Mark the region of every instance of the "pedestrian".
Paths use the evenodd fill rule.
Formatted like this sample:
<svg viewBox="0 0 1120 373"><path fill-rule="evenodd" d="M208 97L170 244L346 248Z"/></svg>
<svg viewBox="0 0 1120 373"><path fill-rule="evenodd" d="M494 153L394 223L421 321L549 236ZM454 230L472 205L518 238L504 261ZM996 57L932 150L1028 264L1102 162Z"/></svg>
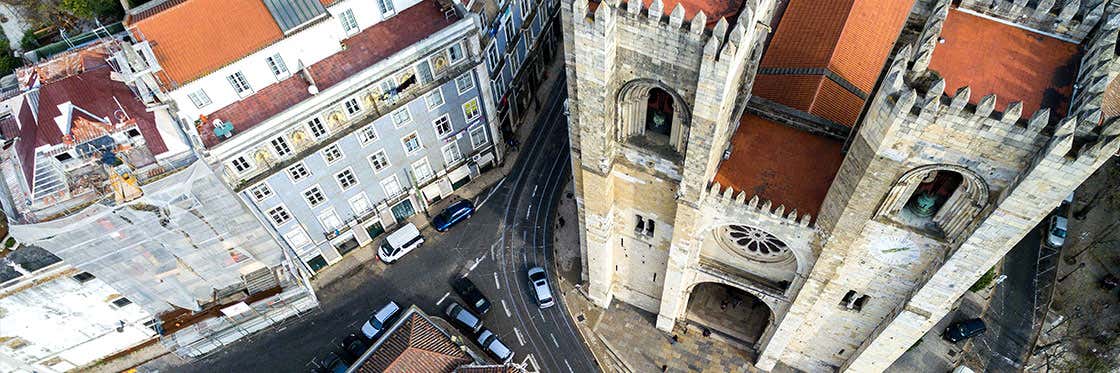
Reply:
<svg viewBox="0 0 1120 373"><path fill-rule="evenodd" d="M678 335L674 334L671 339L671 344L676 344L678 341Z"/></svg>

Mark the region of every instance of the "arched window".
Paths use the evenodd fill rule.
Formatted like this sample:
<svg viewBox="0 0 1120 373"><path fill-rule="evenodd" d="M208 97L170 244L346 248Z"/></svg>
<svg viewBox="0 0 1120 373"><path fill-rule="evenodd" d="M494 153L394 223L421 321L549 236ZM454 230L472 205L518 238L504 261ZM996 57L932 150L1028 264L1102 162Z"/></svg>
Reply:
<svg viewBox="0 0 1120 373"><path fill-rule="evenodd" d="M976 174L963 167L950 165L929 165L917 168L904 174L888 194L877 215L889 218L899 223L943 236L951 241L957 240L988 202L988 187Z"/></svg>
<svg viewBox="0 0 1120 373"><path fill-rule="evenodd" d="M679 153L683 153L687 136L688 110L680 97L659 82L641 79L626 83L620 90L618 96L616 137L620 141L628 141L655 146L667 146Z"/></svg>

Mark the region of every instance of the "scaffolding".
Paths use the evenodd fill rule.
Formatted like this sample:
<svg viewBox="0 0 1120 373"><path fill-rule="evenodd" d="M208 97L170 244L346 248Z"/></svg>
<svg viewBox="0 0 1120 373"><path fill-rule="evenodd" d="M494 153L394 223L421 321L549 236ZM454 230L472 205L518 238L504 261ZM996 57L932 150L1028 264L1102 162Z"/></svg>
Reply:
<svg viewBox="0 0 1120 373"><path fill-rule="evenodd" d="M235 291L246 289L246 276L264 269L272 270L284 262L284 253L251 213L244 208L236 197L202 161L196 161L184 169L141 187L144 196L121 204L108 198L67 216L46 222L11 226L11 235L21 242L44 248L73 266L91 273L105 281L149 312L157 315L180 308L197 312Z"/></svg>

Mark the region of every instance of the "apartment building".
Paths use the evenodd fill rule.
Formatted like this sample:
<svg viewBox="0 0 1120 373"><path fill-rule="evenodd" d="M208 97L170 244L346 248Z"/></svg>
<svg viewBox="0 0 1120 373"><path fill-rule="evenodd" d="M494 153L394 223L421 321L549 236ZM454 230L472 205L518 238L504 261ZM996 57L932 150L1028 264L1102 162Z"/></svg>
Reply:
<svg viewBox="0 0 1120 373"><path fill-rule="evenodd" d="M483 17L484 30L482 36L482 43L485 47L486 65L491 77L490 84L501 130L509 132L516 130L520 122L531 107L541 105L535 91L546 78L547 66L559 50L561 34L558 24L559 0L471 0L465 7Z"/></svg>
<svg viewBox="0 0 1120 373"><path fill-rule="evenodd" d="M477 16L463 12L460 5L432 0L332 1L307 0L226 2L211 0L169 1L132 10L128 24L137 52L153 57L150 64L136 67L137 75L150 74L176 107L177 117L188 124L187 133L214 170L281 242L293 249L308 272L318 271L417 213L429 212L430 206L502 161L500 135L491 114L493 106L480 41L481 24ZM190 26L190 35L179 31Z"/></svg>

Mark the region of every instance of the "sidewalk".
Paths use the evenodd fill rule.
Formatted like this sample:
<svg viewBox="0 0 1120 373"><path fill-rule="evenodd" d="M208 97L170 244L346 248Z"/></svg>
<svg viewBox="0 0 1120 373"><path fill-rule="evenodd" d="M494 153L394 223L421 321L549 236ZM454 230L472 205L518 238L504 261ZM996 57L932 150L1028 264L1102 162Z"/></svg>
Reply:
<svg viewBox="0 0 1120 373"><path fill-rule="evenodd" d="M674 333L677 340L655 328L656 315L616 300L605 310L594 306L588 299L578 283L581 271L580 262L578 223L575 199L571 196L573 185L570 180L557 208L557 217L554 221L554 253L559 286L564 296L564 304L604 372L759 372L752 364L753 358L750 353L712 337L704 337L699 329L678 325Z"/></svg>

